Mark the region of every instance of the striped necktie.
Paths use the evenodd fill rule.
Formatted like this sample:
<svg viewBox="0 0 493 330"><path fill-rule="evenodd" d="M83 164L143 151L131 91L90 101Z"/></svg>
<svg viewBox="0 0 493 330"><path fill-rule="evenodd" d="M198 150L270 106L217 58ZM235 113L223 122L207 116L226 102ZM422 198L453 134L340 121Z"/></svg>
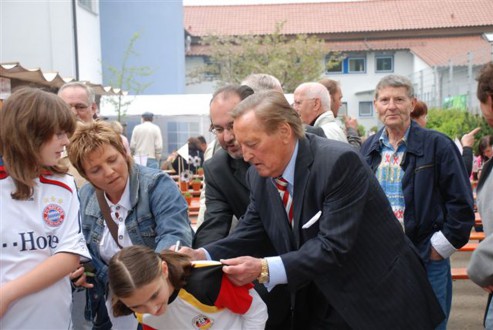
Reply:
<svg viewBox="0 0 493 330"><path fill-rule="evenodd" d="M292 197L287 189L288 183L285 179L281 177L274 178L274 179L276 187L278 190L287 215L288 215L289 224L292 225L293 215L293 202Z"/></svg>

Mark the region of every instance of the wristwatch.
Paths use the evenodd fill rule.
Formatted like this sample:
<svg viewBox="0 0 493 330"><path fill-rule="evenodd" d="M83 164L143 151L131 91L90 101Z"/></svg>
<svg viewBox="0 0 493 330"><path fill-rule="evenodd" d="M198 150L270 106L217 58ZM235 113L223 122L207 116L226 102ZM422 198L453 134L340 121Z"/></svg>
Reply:
<svg viewBox="0 0 493 330"><path fill-rule="evenodd" d="M259 283L265 283L269 282L269 271L268 264L266 259L261 259L261 272L257 279Z"/></svg>

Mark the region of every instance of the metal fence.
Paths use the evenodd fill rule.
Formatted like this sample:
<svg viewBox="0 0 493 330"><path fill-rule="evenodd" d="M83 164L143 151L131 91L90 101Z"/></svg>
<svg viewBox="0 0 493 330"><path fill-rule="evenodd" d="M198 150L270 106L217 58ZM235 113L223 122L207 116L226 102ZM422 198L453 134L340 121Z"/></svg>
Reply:
<svg viewBox="0 0 493 330"><path fill-rule="evenodd" d="M476 49L456 57L448 59L448 65L440 66L421 70L413 73L408 77L413 81L417 97L428 105L429 108L456 108L466 110L474 114L480 114L479 103L476 97L476 93L477 83L475 79L481 67L487 62L492 60L492 53L487 49Z"/></svg>

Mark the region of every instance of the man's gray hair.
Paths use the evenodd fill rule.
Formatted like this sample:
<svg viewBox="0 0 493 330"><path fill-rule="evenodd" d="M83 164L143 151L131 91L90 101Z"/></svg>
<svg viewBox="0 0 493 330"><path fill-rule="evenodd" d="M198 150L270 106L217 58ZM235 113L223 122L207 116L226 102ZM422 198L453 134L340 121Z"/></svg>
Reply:
<svg viewBox="0 0 493 330"><path fill-rule="evenodd" d="M378 98L378 94L380 90L389 87L397 88L404 87L407 91L408 97L413 98L415 97L414 87L410 79L404 76L400 75L387 75L380 80L376 87L374 96L375 100Z"/></svg>
<svg viewBox="0 0 493 330"><path fill-rule="evenodd" d="M260 73L261 74L251 74L242 81L240 85L246 85L253 89L255 93L262 91L269 90L276 90L280 92L284 92L282 86L280 82L277 78L273 76L268 74L264 74Z"/></svg>
<svg viewBox="0 0 493 330"><path fill-rule="evenodd" d="M236 120L252 110L267 134L272 134L277 131L281 123L287 122L291 127L295 136L299 139L303 138L305 136L302 122L297 112L290 106L283 93L273 90L268 91L262 91L258 93L255 93L239 103L233 110L232 115L233 119Z"/></svg>
<svg viewBox="0 0 493 330"><path fill-rule="evenodd" d="M67 88L81 88L85 90L88 97L88 101L90 104L88 105L91 105L95 103L96 99L96 95L93 89L89 86L82 82L76 81L72 81L74 82L69 82L61 86L58 91L58 95L60 95L63 90Z"/></svg>
<svg viewBox="0 0 493 330"><path fill-rule="evenodd" d="M301 92L306 99L310 99L319 98L323 112L329 111L332 109L330 107L331 101L329 92L325 86L320 83L316 82L307 82L301 84L295 89Z"/></svg>

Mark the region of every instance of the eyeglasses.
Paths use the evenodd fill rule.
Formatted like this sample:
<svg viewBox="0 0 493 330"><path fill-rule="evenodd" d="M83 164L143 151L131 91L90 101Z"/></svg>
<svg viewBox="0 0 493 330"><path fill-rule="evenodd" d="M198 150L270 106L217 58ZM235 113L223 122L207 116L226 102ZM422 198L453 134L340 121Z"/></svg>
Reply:
<svg viewBox="0 0 493 330"><path fill-rule="evenodd" d="M70 108L74 108L77 111L81 111L88 108L89 107L88 105L80 104L76 104L74 105L70 105L69 104Z"/></svg>
<svg viewBox="0 0 493 330"><path fill-rule="evenodd" d="M215 135L219 135L223 134L225 130L229 131L231 134L233 131L233 122L230 123L225 126L227 127L213 126L212 124L209 130L209 131Z"/></svg>

